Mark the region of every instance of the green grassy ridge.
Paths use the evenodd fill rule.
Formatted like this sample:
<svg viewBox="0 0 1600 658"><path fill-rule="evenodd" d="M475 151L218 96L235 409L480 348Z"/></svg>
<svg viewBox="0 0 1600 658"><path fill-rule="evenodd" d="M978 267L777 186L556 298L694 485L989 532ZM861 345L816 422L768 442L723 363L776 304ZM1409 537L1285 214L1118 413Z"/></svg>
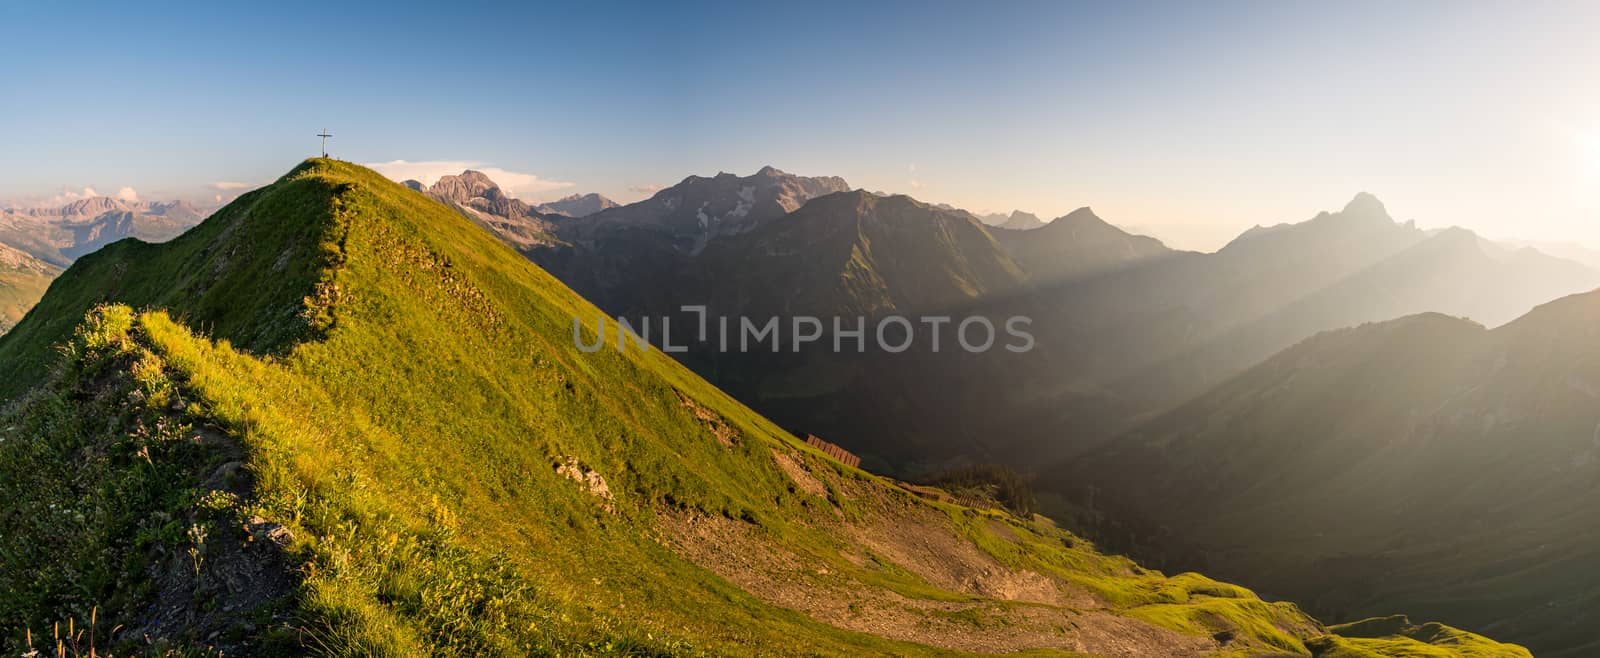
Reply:
<svg viewBox="0 0 1600 658"><path fill-rule="evenodd" d="M188 517L209 497L195 484L216 456L186 452L182 440L162 441L175 457L123 449L130 420L163 417L181 399L181 423L214 427L237 445L253 484L249 495L211 506L227 519L261 517L293 532L287 553L297 584L268 622L237 639L264 653L308 651L321 655L735 654L945 655L953 652L838 629L762 601L663 547L657 517L685 511L745 520L775 547L817 558L860 582L917 598L956 599L902 569L869 570L842 558L840 540L812 523L818 513L865 519L869 513L835 490L827 500L798 491L769 456L774 446L797 452L835 477L944 510L960 530L1001 563L1053 574L1088 587L1128 617L1199 636L1232 629L1238 651L1274 649L1300 653L1317 625L1288 604L1266 604L1245 590L1190 574L1167 578L1043 525L941 503L922 503L868 474L833 463L656 351L577 353L571 319L599 312L510 249L443 206L354 165L317 159L239 201L169 246L123 242L67 273L41 306L88 318L81 328L35 314L0 344L15 377L46 383L9 416L0 462L7 475L59 473L75 454L96 465L77 488L15 486L4 504L9 538L34 547L70 544L111 557L67 559L63 564L102 575L83 581L53 577L40 566L59 556L16 550L0 556L0 624L13 644L20 629L106 605L103 618L136 617L152 545L180 552L198 546L162 524L133 545L113 541L151 519ZM85 367L124 383L111 399L129 400L113 412L84 391ZM72 525L39 524L13 536L9 520L43 509L75 509ZM713 411L740 435L724 446L682 402L685 397ZM612 499L601 499L557 472L568 463L604 476ZM84 495L84 488L124 482L144 496ZM995 536L987 521L1007 522L1015 541Z"/></svg>
<svg viewBox="0 0 1600 658"><path fill-rule="evenodd" d="M1387 617L1373 618L1329 627L1330 635L1308 643L1320 658L1368 658L1380 656L1397 656L1409 658L1445 658L1458 656L1466 658L1531 658L1532 654L1524 648L1495 642L1483 637L1436 623L1414 624L1402 614Z"/></svg>
<svg viewBox="0 0 1600 658"><path fill-rule="evenodd" d="M32 628L36 637L49 637L53 623L63 618L88 622L100 606L136 617L157 585L136 575L155 562L166 562L151 550L156 544L178 544L190 526L182 511L199 506L194 488L200 477L218 464L212 452L185 439L194 425L167 412L169 405L182 406L155 355L128 337L135 316L124 306L93 314L63 350L61 369L19 412L5 416L0 437L0 494L4 499L0 556L0 627L6 630L0 646L21 650L17 629Z"/></svg>

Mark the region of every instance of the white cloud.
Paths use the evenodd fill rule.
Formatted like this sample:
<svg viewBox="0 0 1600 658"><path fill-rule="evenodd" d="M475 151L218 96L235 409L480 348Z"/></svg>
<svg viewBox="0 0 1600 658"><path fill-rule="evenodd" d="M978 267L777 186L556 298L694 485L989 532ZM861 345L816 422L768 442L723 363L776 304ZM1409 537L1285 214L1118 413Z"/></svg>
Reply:
<svg viewBox="0 0 1600 658"><path fill-rule="evenodd" d="M573 187L575 183L543 179L533 174L515 172L473 161L417 161L395 160L382 163L365 163L364 165L398 182L412 179L429 186L444 175L456 175L467 169L479 171L486 175L510 195L529 202L544 201L559 196L551 193Z"/></svg>
<svg viewBox="0 0 1600 658"><path fill-rule="evenodd" d="M56 195L46 198L33 197L32 202L23 205L44 208L57 207L65 205L78 200L100 196L94 188L86 186L80 189L75 189L64 187Z"/></svg>
<svg viewBox="0 0 1600 658"><path fill-rule="evenodd" d="M924 183L916 176L918 169L917 163L908 163L907 170L909 177L908 184L912 190L920 190L924 188Z"/></svg>
<svg viewBox="0 0 1600 658"><path fill-rule="evenodd" d="M663 189L663 186L658 184L648 184L644 185L637 185L629 186L628 190L635 193L646 196L651 196Z"/></svg>
<svg viewBox="0 0 1600 658"><path fill-rule="evenodd" d="M254 183L231 181L218 181L207 184L210 188L221 193L213 195L213 201L219 204L233 200L249 190L260 187L265 183Z"/></svg>
<svg viewBox="0 0 1600 658"><path fill-rule="evenodd" d="M115 198L122 201L132 203L136 203L140 200L138 194L134 188L125 186L116 191Z"/></svg>

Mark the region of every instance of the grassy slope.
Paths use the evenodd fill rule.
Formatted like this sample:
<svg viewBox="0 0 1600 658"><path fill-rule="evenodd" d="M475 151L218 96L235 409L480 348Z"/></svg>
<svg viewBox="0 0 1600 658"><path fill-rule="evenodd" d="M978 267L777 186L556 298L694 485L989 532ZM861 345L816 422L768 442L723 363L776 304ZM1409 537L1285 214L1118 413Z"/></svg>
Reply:
<svg viewBox="0 0 1600 658"><path fill-rule="evenodd" d="M60 268L37 259L4 243L0 243L0 335L4 333L17 323L44 294L50 283L61 272Z"/></svg>
<svg viewBox="0 0 1600 658"><path fill-rule="evenodd" d="M1435 623L1416 625L1402 614L1333 626L1328 629L1336 634L1310 642L1324 658L1374 658L1380 656L1399 656L1409 658L1448 658L1454 656L1469 657L1532 656L1528 651L1488 641L1481 637Z"/></svg>
<svg viewBox="0 0 1600 658"><path fill-rule="evenodd" d="M0 437L0 495L7 532L0 539L0 618L6 642L61 617L83 619L99 604L101 624L139 626L149 598L174 589L147 576L194 564L193 590L218 587L204 565L226 560L229 548L197 539L196 526L215 536L258 517L293 531L286 549L300 584L278 601L260 605L218 639L294 653L299 642L324 655L523 655L534 653L917 655L949 652L838 629L757 599L665 547L659 527L664 514L740 519L773 547L817 558L853 581L916 599L971 599L930 585L903 569L872 570L841 558L841 539L811 521L821 514L866 517L849 496L799 491L771 458L771 448L784 445L833 478L926 506L866 474L829 462L657 352L576 352L570 319L596 315L591 306L451 210L353 165L316 159L240 200L169 246L121 242L69 269L31 317L0 342L0 379L8 395L44 383L11 414ZM1013 524L1014 541L999 540L977 511L939 504L954 526L1000 563L1050 574L1091 591L1119 615L1206 638L1221 629L1236 633L1230 652L1303 651L1314 624L1289 604L1267 604L1244 590L1189 574L1172 578L1142 570L1042 524ZM235 443L252 486L238 497L209 492L201 480L229 455L206 431ZM742 437L730 446L716 440L679 396L712 410ZM558 473L558 465L603 475L612 499L597 497ZM166 310L91 309L105 300ZM57 366L50 345L70 345Z"/></svg>

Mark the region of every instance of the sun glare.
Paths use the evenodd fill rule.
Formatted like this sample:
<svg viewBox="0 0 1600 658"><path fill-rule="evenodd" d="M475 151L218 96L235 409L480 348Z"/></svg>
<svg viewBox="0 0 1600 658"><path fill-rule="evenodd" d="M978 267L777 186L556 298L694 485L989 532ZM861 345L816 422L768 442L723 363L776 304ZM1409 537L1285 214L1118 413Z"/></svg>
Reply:
<svg viewBox="0 0 1600 658"><path fill-rule="evenodd" d="M1583 133L1578 136L1578 147L1582 170L1586 179L1600 179L1600 128L1595 128Z"/></svg>

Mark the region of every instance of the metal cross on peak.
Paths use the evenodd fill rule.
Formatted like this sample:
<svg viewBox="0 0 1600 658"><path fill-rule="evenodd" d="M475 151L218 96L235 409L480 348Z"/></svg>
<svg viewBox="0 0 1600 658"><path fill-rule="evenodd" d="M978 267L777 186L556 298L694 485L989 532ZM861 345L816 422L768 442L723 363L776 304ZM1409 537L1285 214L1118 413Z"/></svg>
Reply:
<svg viewBox="0 0 1600 658"><path fill-rule="evenodd" d="M325 129L316 136L322 138L322 157L327 159L328 155L326 149L326 140L334 136Z"/></svg>

